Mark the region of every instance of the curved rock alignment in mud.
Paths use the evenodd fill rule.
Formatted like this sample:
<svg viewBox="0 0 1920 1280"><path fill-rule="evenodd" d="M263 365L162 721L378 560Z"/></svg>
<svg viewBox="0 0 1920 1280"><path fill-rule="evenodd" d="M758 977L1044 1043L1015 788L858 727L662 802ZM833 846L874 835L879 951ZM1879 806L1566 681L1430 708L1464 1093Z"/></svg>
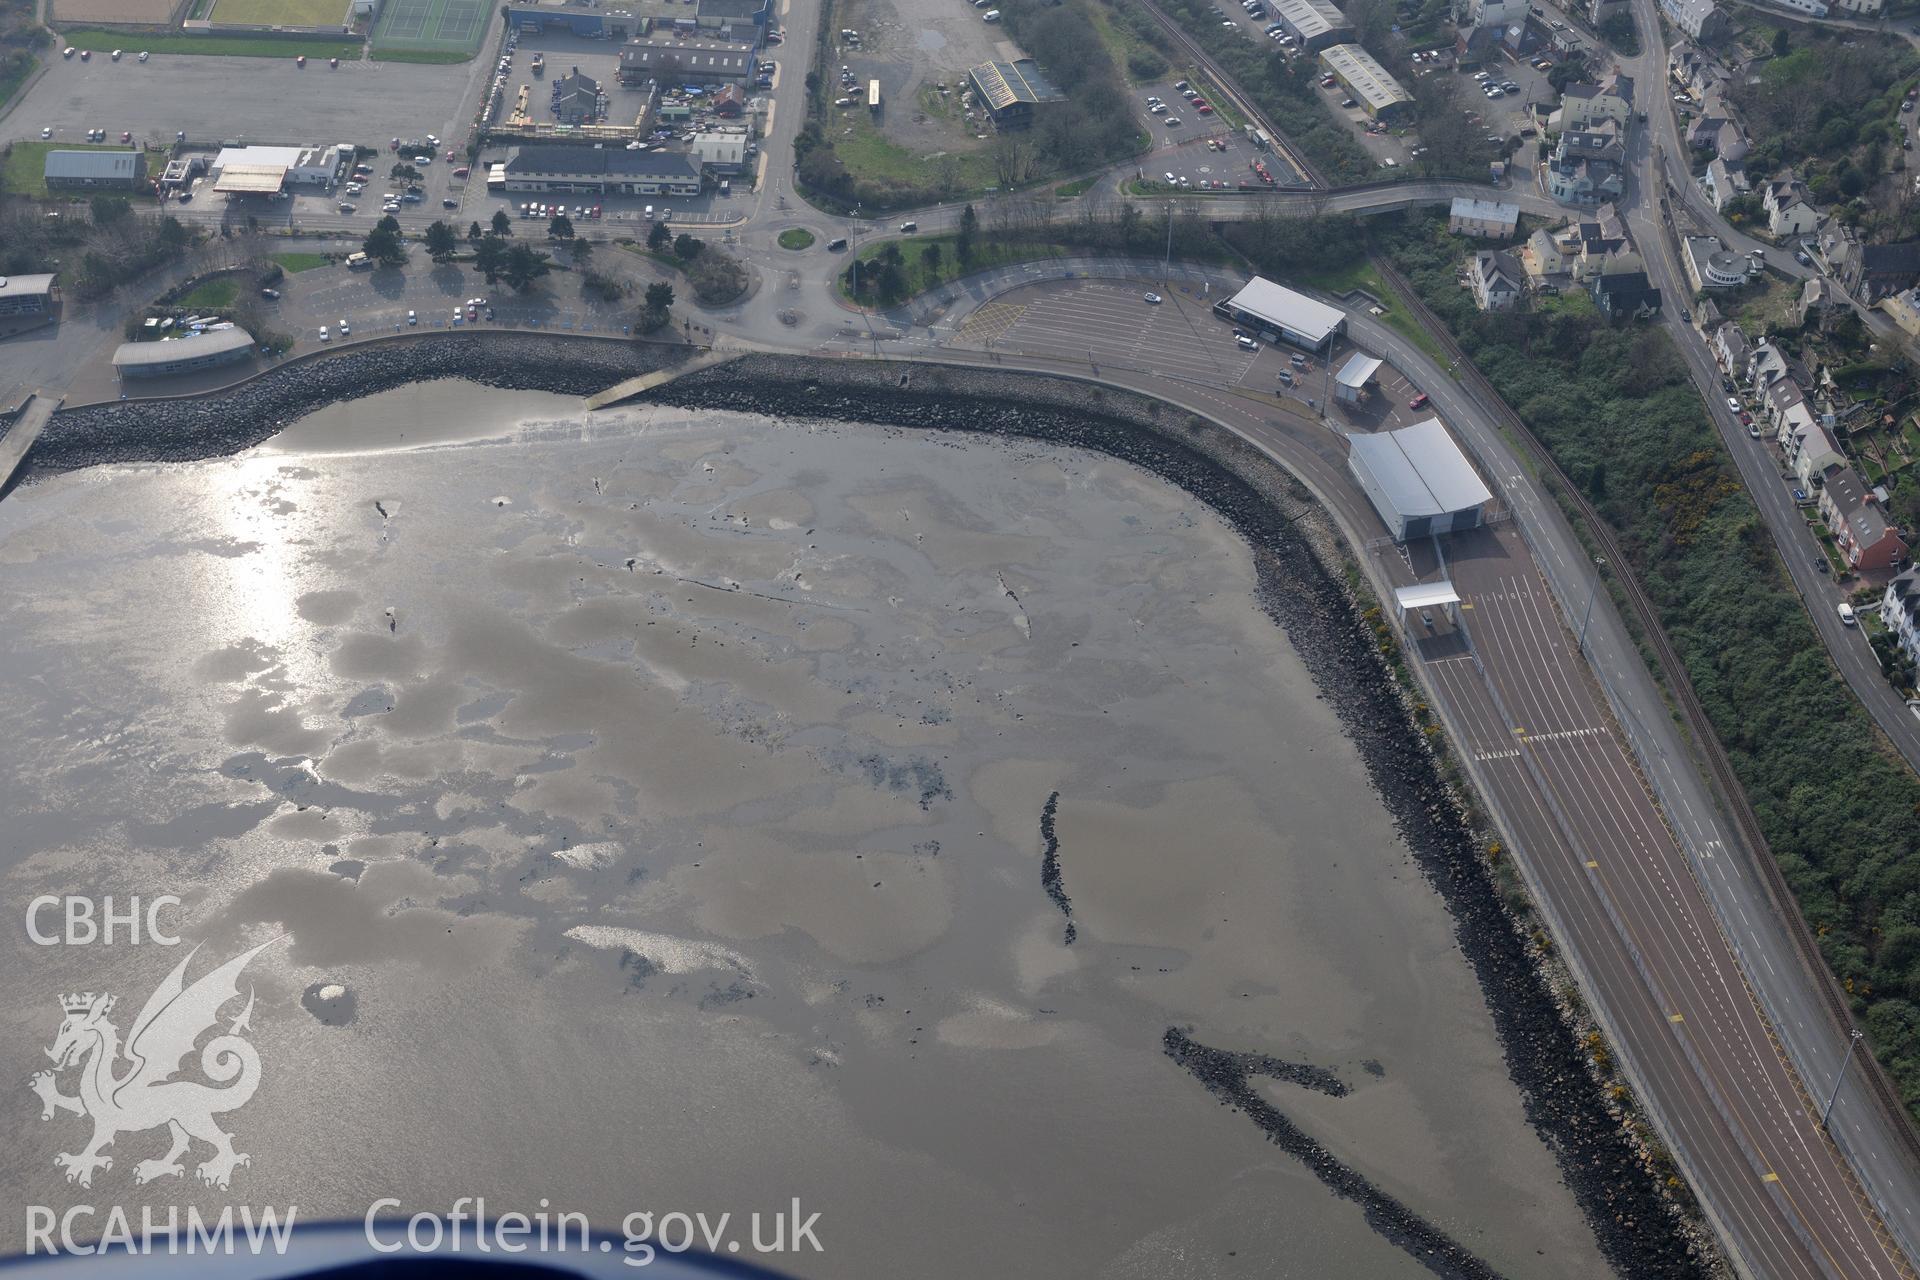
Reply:
<svg viewBox="0 0 1920 1280"><path fill-rule="evenodd" d="M1256 1054L1237 1053L1209 1047L1170 1027L1164 1039L1165 1053L1224 1103L1248 1115L1274 1143L1304 1163L1332 1192L1359 1205L1372 1228L1440 1277L1450 1280L1500 1280L1500 1273L1443 1232L1332 1155L1253 1089L1249 1078L1259 1074L1337 1097L1348 1096L1347 1085L1327 1069Z"/></svg>
<svg viewBox="0 0 1920 1280"><path fill-rule="evenodd" d="M1070 947L1077 939L1077 927L1074 921L1071 901L1064 887L1064 881L1059 862L1059 842L1055 824L1060 793L1056 790L1049 795L1041 815L1040 828L1043 843L1042 860L1042 884L1048 897L1065 917L1064 943Z"/></svg>
<svg viewBox="0 0 1920 1280"><path fill-rule="evenodd" d="M751 357L691 374L648 393L649 402L821 421L853 420L893 426L1014 436L1102 452L1159 475L1203 500L1246 539L1253 552L1263 609L1288 635L1350 736L1422 872L1450 908L1458 939L1481 984L1512 1079L1522 1092L1529 1121L1545 1136L1611 1264L1624 1276L1679 1278L1710 1276L1715 1263L1680 1227L1678 1215L1600 1097L1587 1071L1586 1060L1500 899L1460 814L1347 593L1322 562L1309 529L1329 548L1338 536L1298 482L1233 433L1149 399L1067 380L991 371L898 368L787 357ZM1389 1215L1369 1219L1384 1235L1418 1226L1418 1217L1396 1226Z"/></svg>

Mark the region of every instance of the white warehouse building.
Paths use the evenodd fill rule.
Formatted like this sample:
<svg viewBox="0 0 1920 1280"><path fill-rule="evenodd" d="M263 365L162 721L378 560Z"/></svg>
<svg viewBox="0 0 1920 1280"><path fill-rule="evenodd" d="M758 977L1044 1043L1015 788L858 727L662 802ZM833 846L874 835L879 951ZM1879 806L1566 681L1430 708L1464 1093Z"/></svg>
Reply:
<svg viewBox="0 0 1920 1280"><path fill-rule="evenodd" d="M1332 338L1345 330L1345 315L1338 309L1256 275L1232 297L1215 304L1213 310L1219 317L1255 330L1270 341L1281 342L1316 351L1326 349Z"/></svg>
<svg viewBox="0 0 1920 1280"><path fill-rule="evenodd" d="M1482 524L1482 508L1492 495L1456 442L1438 418L1429 418L1396 431L1350 435L1349 468L1397 543L1441 533L1474 529Z"/></svg>

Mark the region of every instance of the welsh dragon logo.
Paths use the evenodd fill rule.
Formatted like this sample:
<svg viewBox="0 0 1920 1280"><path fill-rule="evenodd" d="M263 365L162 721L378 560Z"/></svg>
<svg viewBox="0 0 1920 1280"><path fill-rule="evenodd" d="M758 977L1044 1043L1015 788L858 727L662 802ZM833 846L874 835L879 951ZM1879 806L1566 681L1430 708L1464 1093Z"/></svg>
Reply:
<svg viewBox="0 0 1920 1280"><path fill-rule="evenodd" d="M113 1159L101 1153L121 1134L166 1126L172 1146L162 1158L140 1160L133 1168L136 1184L185 1173L181 1160L195 1139L214 1148L212 1156L196 1167L198 1180L225 1190L236 1167L250 1162L213 1118L242 1106L253 1096L262 1075L258 1052L241 1034L249 1030L255 1000L250 987L243 1010L198 1052L201 1072L218 1087L175 1077L205 1031L216 1026L221 1008L240 996L237 979L248 963L277 938L241 954L187 986L183 977L198 947L181 961L151 995L130 1029L124 1046L110 1016L116 997L92 992L61 997L64 1020L54 1043L46 1052L55 1068L34 1074L29 1085L41 1100L43 1121L64 1110L93 1120L92 1140L80 1151L55 1156L68 1181L90 1187L96 1170L111 1170ZM79 1073L77 1097L60 1092L59 1074L77 1066Z"/></svg>

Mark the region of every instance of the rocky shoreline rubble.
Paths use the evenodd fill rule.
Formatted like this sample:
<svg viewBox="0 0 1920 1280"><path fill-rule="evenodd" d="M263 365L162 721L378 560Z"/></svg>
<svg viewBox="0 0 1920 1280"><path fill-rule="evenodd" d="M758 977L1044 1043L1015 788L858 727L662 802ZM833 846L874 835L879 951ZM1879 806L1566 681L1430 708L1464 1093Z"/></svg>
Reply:
<svg viewBox="0 0 1920 1280"><path fill-rule="evenodd" d="M588 395L629 377L667 367L691 356L691 348L634 344L625 340L486 331L374 342L318 358L286 363L226 391L176 399L130 400L57 411L29 453L21 476L25 480L101 464L132 462L182 462L231 455L261 443L294 422L330 404L437 378L461 378L498 388Z"/></svg>

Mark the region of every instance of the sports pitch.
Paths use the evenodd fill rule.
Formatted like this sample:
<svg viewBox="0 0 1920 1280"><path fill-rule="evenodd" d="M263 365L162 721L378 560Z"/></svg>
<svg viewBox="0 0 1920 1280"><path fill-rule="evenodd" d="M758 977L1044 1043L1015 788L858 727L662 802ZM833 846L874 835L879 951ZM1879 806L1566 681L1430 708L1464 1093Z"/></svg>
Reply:
<svg viewBox="0 0 1920 1280"><path fill-rule="evenodd" d="M487 31L490 18L499 11L487 0L386 0L372 36L375 48L439 50L471 53L477 50Z"/></svg>
<svg viewBox="0 0 1920 1280"><path fill-rule="evenodd" d="M336 28L348 18L348 0L217 0L209 19L216 28L223 25L269 26Z"/></svg>

